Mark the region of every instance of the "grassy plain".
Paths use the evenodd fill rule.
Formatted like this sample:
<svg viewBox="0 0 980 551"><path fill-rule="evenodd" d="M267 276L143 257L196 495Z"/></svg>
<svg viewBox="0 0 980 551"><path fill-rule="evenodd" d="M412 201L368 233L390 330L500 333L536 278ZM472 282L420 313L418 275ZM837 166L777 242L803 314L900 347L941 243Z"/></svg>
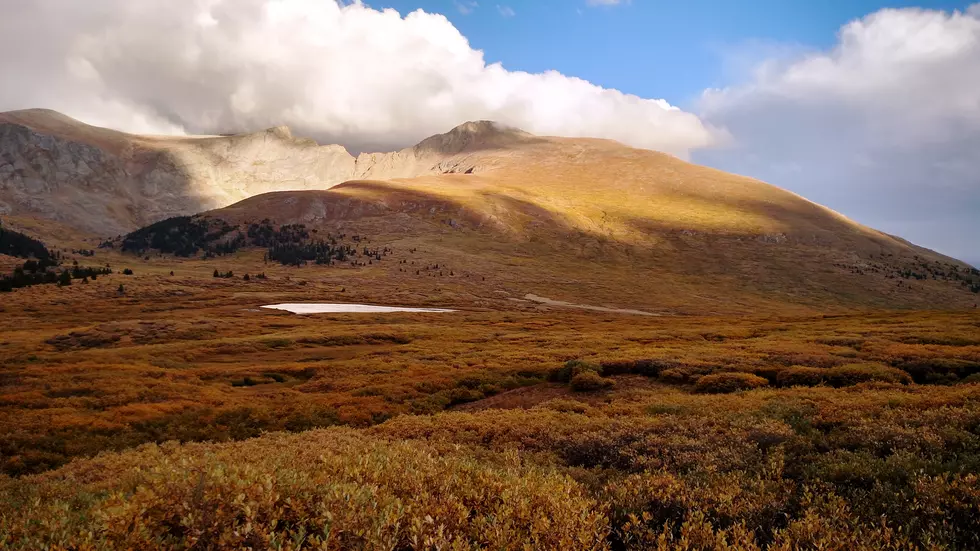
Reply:
<svg viewBox="0 0 980 551"><path fill-rule="evenodd" d="M0 478L0 547L15 549L197 548L202 549L520 549L966 549L978 547L980 444L980 315L974 311L843 311L823 315L801 309L736 316L632 316L543 307L523 300L504 283L468 270L407 281L398 259L362 268L288 268L263 264L255 251L213 261L133 258L100 251L92 262L109 261L117 273L67 287L39 285L3 296L0 330L0 457L6 478ZM457 314L358 314L300 316L257 308L264 304L306 301L459 307ZM594 366L611 386L579 393L555 375L570 359ZM699 379L717 373L747 373L765 379L761 389L709 395ZM233 269L235 278L214 278L211 271Z"/></svg>

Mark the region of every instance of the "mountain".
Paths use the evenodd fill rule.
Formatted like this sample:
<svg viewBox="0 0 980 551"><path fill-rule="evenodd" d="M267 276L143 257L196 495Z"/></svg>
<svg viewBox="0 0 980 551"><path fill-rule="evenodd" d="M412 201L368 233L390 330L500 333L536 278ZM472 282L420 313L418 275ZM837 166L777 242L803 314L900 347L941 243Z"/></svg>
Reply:
<svg viewBox="0 0 980 551"><path fill-rule="evenodd" d="M484 281L493 281L497 295L521 301L526 294L572 302L664 312L742 312L794 304L804 307L970 307L977 299L980 274L965 264L859 224L831 210L764 182L688 163L674 157L605 140L541 137L486 121L466 123L399 152L350 155L343 147L294 138L286 127L237 136L169 137L136 136L88 126L53 112L34 110L0 114L0 209L14 215L35 214L101 236L120 234L167 217L205 212L198 219L215 219L244 235L251 223L300 224L319 231L363 235L400 251L422 250L413 260L470 276L446 282L459 296L486 297ZM429 286L404 268L385 272L384 280L403 289Z"/></svg>
<svg viewBox="0 0 980 551"><path fill-rule="evenodd" d="M268 191L325 189L350 179L404 177L459 169L453 164L441 164L449 157L466 149L494 145L480 140L469 140L492 123L470 123L442 136L433 137L412 148L385 154L363 154L355 158L339 145L320 146L312 140L293 137L288 128L278 127L255 133L229 136L166 137L134 135L91 126L46 109L0 113L0 215L34 214L97 235L117 235L170 216L191 214L226 205Z"/></svg>
<svg viewBox="0 0 980 551"><path fill-rule="evenodd" d="M831 210L769 184L688 163L668 155L596 139L540 138L483 127L471 141L489 145L464 147L443 164L459 171L383 181L362 179L343 183L330 189L262 194L205 215L243 226L267 218L279 224L299 224L333 233L358 233L400 249L426 251L420 260L470 274L491 274L499 289L514 299L529 294L578 303L661 312L743 312L779 309L789 303L814 307L969 307L977 301L980 273L968 265L859 224ZM405 272L392 274L399 285L417 285ZM465 288L473 296L486 296L476 284Z"/></svg>

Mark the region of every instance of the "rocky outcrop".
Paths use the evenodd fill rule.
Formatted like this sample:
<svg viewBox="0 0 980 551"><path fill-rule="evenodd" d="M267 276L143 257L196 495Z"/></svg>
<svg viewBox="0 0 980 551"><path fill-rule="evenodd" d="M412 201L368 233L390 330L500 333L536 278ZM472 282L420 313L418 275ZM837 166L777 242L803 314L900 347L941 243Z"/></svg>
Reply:
<svg viewBox="0 0 980 551"><path fill-rule="evenodd" d="M486 121L466 123L443 135L434 136L413 147L390 153L366 153L354 158L341 145L318 145L314 140L295 138L285 126L261 132L228 136L168 137L138 136L90 126L52 111L30 110L0 113L0 214L34 214L102 236L121 234L164 218L223 207L252 196L272 191L326 189L349 180L406 178L435 173L470 173L482 169L480 152L533 139L530 135Z"/></svg>

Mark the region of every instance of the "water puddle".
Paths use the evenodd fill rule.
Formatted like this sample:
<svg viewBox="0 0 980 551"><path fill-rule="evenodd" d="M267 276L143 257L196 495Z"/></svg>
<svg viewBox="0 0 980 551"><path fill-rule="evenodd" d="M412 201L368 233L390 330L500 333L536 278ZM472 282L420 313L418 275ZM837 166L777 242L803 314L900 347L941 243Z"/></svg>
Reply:
<svg viewBox="0 0 980 551"><path fill-rule="evenodd" d="M339 313L391 313L404 312L427 313L447 313L457 311L451 309L398 307L358 304L331 303L288 303L262 306L261 308L283 310L296 314Z"/></svg>

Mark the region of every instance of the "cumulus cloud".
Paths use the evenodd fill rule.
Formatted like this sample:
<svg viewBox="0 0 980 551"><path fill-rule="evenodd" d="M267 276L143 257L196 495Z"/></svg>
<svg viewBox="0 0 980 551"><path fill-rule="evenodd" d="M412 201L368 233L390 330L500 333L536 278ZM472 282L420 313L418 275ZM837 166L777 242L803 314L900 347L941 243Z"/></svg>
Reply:
<svg viewBox="0 0 980 551"><path fill-rule="evenodd" d="M416 11L403 17L394 10L375 10L359 2L346 3L329 0L89 0L85 2L0 0L0 72L6 76L0 91L0 110L47 106L91 123L141 132L213 133L251 130L287 123L298 133L358 150L399 148L472 119L492 119L539 134L605 137L686 157L691 150L714 143L717 134L694 116L660 100L639 98L555 72L532 74L507 70L499 64L489 64L444 16Z"/></svg>
<svg viewBox="0 0 980 551"><path fill-rule="evenodd" d="M838 43L832 50L785 57L778 56L759 64L745 84L706 92L700 102L702 120L728 129L736 145L731 148L697 153L694 160L765 179L828 205L863 222L980 265L980 154L980 18L980 4L962 13L919 9L883 10L845 25L840 31Z"/></svg>

